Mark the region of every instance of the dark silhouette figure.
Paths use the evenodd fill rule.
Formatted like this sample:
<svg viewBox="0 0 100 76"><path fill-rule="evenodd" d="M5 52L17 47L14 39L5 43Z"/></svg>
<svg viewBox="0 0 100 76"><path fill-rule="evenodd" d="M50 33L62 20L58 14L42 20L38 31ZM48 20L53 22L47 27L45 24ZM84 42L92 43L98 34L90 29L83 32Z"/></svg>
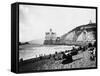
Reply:
<svg viewBox="0 0 100 76"><path fill-rule="evenodd" d="M96 41L95 41L93 46L96 47L97 45Z"/></svg>
<svg viewBox="0 0 100 76"><path fill-rule="evenodd" d="M67 54L63 53L63 59L66 59L62 61L62 64L67 64L72 62L73 61L72 56L70 53L66 55Z"/></svg>
<svg viewBox="0 0 100 76"><path fill-rule="evenodd" d="M92 43L90 43L89 42L88 47L92 47Z"/></svg>
<svg viewBox="0 0 100 76"><path fill-rule="evenodd" d="M70 54L73 56L73 55L77 55L78 54L78 50L77 49L73 47L73 49L72 49Z"/></svg>
<svg viewBox="0 0 100 76"><path fill-rule="evenodd" d="M90 60L93 61L95 60L95 56L96 52L94 48L92 48L88 51L90 51Z"/></svg>

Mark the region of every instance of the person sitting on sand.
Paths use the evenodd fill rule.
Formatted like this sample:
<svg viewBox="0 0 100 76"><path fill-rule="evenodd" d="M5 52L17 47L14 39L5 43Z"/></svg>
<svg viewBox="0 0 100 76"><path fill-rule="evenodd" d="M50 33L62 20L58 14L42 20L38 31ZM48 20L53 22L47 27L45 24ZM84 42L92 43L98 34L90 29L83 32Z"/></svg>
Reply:
<svg viewBox="0 0 100 76"><path fill-rule="evenodd" d="M73 61L71 53L70 53L66 55L63 51L63 56L64 62L63 60L62 64L66 64L72 62Z"/></svg>

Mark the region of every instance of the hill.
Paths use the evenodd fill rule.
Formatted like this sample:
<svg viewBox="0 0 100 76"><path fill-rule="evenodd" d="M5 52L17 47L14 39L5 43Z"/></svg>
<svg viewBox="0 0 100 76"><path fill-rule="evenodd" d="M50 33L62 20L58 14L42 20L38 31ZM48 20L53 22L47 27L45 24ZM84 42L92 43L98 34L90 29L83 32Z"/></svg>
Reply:
<svg viewBox="0 0 100 76"><path fill-rule="evenodd" d="M90 24L82 25L77 27L73 29L67 33L65 33L65 34L61 36L61 42L65 44L71 44L76 43L76 44L80 42L84 43L88 42L92 42L96 40L96 23L92 23Z"/></svg>

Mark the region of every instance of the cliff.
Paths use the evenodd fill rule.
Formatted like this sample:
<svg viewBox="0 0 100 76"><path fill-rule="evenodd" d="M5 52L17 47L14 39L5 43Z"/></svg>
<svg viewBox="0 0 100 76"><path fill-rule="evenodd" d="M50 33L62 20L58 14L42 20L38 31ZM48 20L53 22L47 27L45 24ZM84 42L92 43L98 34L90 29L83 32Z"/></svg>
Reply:
<svg viewBox="0 0 100 76"><path fill-rule="evenodd" d="M96 30L96 24L95 23L91 23L91 24L82 25L77 27L73 29L67 33L65 33L65 34L61 36L61 43L67 44L71 44L81 42L81 43L90 42L96 41L96 32L97 28Z"/></svg>

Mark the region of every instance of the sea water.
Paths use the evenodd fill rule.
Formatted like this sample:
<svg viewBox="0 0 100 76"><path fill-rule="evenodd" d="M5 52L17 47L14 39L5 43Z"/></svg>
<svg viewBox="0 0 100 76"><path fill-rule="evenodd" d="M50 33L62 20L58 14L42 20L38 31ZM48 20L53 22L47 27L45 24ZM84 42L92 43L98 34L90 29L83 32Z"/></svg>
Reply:
<svg viewBox="0 0 100 76"><path fill-rule="evenodd" d="M59 45L45 45L41 46L31 46L30 48L22 49L24 50L19 50L19 59L23 58L23 60L25 60L38 57L41 56L52 54L54 54L56 52L62 52L66 50L71 50L73 46Z"/></svg>

